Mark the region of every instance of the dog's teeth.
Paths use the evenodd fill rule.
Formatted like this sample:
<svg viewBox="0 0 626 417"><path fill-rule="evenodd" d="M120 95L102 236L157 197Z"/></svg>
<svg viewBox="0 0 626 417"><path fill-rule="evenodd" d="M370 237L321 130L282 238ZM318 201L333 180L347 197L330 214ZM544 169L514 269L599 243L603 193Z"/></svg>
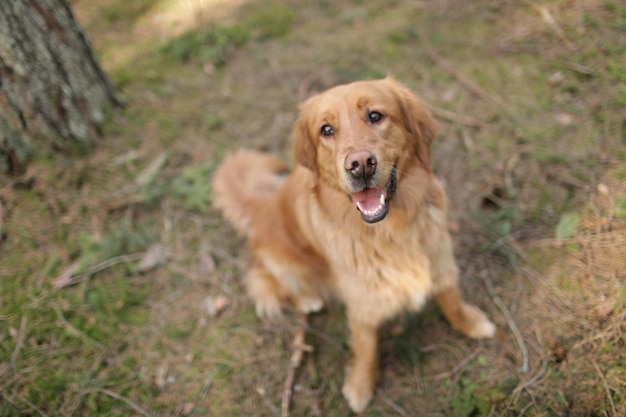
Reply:
<svg viewBox="0 0 626 417"><path fill-rule="evenodd" d="M385 199L384 195L381 195L380 199L380 203L378 207L375 208L370 210L367 210L363 207L361 202L357 202L356 205L357 209L363 214L367 216L372 216L380 214L384 209L385 205Z"/></svg>

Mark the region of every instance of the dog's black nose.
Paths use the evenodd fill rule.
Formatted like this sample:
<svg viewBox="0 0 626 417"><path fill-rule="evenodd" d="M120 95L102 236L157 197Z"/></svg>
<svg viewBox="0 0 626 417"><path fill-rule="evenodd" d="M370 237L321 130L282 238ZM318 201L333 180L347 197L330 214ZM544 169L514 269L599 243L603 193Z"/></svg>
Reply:
<svg viewBox="0 0 626 417"><path fill-rule="evenodd" d="M370 152L365 150L351 152L346 156L344 164L344 169L351 174L353 178L361 178L366 180L372 177L376 171L377 165L376 157Z"/></svg>

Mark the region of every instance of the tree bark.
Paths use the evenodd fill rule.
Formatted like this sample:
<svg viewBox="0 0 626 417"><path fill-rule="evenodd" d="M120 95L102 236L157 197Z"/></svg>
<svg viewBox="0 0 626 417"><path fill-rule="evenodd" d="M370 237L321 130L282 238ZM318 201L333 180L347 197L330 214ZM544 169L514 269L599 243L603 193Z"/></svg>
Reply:
<svg viewBox="0 0 626 417"><path fill-rule="evenodd" d="M92 146L100 136L100 127L109 108L122 104L102 69L87 38L76 21L66 0L0 0L0 172L19 173L24 170L26 162L36 149L46 147L67 152L79 145Z"/></svg>

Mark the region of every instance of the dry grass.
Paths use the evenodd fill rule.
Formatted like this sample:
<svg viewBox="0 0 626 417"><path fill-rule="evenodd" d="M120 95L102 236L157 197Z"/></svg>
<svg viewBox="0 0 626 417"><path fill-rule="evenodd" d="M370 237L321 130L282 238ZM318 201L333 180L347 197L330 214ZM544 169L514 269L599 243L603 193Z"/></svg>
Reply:
<svg viewBox="0 0 626 417"><path fill-rule="evenodd" d="M224 5L192 0L187 6L201 8L190 21L187 8L180 16L167 0L72 2L72 6L90 34L106 68L127 98L127 108L106 127L107 137L89 156L40 155L21 178L0 178L0 416L150 415L279 416L298 318L275 324L259 323L240 282L249 255L231 230L209 207L209 176L224 154L241 146L263 148L287 157L289 132L300 99L337 83L394 74L420 94L439 116L443 130L433 150L438 174L445 180L450 197L458 256L468 299L487 310L500 329L494 341L469 341L454 333L434 307L391 323L382 333L383 379L367 416L623 416L626 411L626 286L626 148L623 109L626 104L626 68L623 63L626 11L619 1L436 2L316 1L238 1ZM340 393L343 365L347 358L345 319L339 305L310 318L304 342L312 347L295 371L289 411L292 416L342 416L350 413ZM197 31L179 38L179 26L155 30L157 23L180 21ZM75 286L55 290L54 279L86 273ZM566 213L577 225L554 233ZM101 263L133 254L145 262Z"/></svg>

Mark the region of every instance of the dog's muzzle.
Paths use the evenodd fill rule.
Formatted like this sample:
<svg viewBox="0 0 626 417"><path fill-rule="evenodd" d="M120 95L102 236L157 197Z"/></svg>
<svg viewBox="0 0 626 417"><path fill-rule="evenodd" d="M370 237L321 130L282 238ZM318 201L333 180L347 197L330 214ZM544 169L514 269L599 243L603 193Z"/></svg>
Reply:
<svg viewBox="0 0 626 417"><path fill-rule="evenodd" d="M350 198L356 208L360 213L363 220L368 223L375 223L384 219L389 212L391 199L396 189L397 179L397 166L394 165L388 182L384 187L374 188L365 187L362 191L351 194Z"/></svg>

